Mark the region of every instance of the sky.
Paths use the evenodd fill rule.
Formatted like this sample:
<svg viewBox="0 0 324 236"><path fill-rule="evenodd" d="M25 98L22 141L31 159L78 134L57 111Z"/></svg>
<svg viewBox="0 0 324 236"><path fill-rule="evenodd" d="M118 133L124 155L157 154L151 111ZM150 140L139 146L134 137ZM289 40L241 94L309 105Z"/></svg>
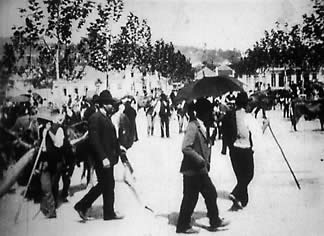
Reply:
<svg viewBox="0 0 324 236"><path fill-rule="evenodd" d="M264 31L275 27L275 21L286 22L292 24L301 23L303 14L308 13L311 8L311 0L125 0L125 16L129 10L142 19L146 19L151 27L152 35L152 39L155 40L162 38L167 42L172 42L176 45L186 46L205 47L211 49L231 49L235 48L239 50L244 51L249 48L264 35ZM12 24L19 24L18 8L26 5L27 0L0 0L0 36L10 36ZM72 34L75 42L84 32L83 31ZM94 20L96 16L92 15L90 20Z"/></svg>

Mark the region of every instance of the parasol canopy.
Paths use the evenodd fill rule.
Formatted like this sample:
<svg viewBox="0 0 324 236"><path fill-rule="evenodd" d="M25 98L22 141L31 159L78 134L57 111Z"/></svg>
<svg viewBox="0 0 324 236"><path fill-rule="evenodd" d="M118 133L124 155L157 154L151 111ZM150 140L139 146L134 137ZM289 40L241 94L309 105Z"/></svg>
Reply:
<svg viewBox="0 0 324 236"><path fill-rule="evenodd" d="M190 102L195 99L202 97L218 97L228 92L233 91L243 91L243 83L236 79L225 76L216 76L212 77L204 77L203 79L195 81L186 85L181 89L179 90L177 95L175 98L176 104L184 100Z"/></svg>

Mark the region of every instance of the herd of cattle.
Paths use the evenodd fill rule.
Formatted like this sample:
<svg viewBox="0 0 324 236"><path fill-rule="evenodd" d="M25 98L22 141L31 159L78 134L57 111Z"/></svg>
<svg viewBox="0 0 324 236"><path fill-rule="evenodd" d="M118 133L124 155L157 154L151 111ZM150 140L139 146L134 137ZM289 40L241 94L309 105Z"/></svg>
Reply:
<svg viewBox="0 0 324 236"><path fill-rule="evenodd" d="M26 115L15 117L15 120L9 122L3 119L6 115L2 114L0 122L0 180L9 166L15 163L32 147L39 146L37 117L32 115ZM283 106L284 98L289 98L289 110L291 123L296 132L298 122L303 115L306 120L320 119L321 130L324 130L324 98L320 97L319 99L313 100L298 97L294 97L286 90L272 90L266 91L256 92L250 95L250 108L255 111L255 117L261 109L264 117L267 111L279 106ZM86 138L80 142L70 145L66 152L66 156L68 168L67 169L72 176L74 167L83 163L84 170L82 176L87 178L87 183L89 183L91 174L91 165L92 167L89 145ZM87 130L87 121L78 121L65 124L66 133L69 141L74 140L82 136ZM18 184L26 186L33 164L32 160L21 172L17 180ZM38 194L35 195L31 194L30 198L35 198Z"/></svg>
<svg viewBox="0 0 324 236"><path fill-rule="evenodd" d="M294 96L290 93L285 90L273 90L275 91L257 92L250 95L250 106L252 111L255 107L256 117L259 110L263 110L263 116L265 116L265 111L273 109L280 103L280 107L284 107L285 99L288 99L288 103L287 105L288 109L288 113L287 117L289 117L292 125L295 131L297 131L297 126L298 122L303 115L306 121L310 120L319 119L322 132L324 129L324 97L320 97L317 99L307 99L303 96Z"/></svg>

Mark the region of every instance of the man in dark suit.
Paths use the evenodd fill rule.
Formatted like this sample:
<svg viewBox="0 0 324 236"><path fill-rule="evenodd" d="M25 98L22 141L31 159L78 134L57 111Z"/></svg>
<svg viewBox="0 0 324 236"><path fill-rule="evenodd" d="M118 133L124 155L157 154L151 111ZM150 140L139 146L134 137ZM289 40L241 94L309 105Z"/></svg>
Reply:
<svg viewBox="0 0 324 236"><path fill-rule="evenodd" d="M122 219L123 217L115 212L114 207L114 190L115 186L114 171L114 166L118 161L120 153L120 148L116 134L115 128L110 118L113 112L113 105L115 101L108 90L104 90L100 95L98 100L99 100L100 109L89 117L89 141L93 154L94 162L94 166L98 181L97 185L91 188L89 192L74 206L75 209L83 220L87 220L86 212L91 206L94 201L102 194L103 196L103 220Z"/></svg>
<svg viewBox="0 0 324 236"><path fill-rule="evenodd" d="M210 167L211 143L208 134L208 128L212 121L212 104L206 99L198 99L194 106L196 117L191 119L186 130L182 145L182 151L184 155L180 170L183 175L183 195L176 232L179 233L188 233L186 234L198 233L198 231L190 226L191 216L198 200L199 193L201 193L204 197L207 209L207 215L209 219L210 227L208 227L208 231L216 231L218 227L226 226L229 222L220 219L216 200L217 200L217 192L208 174Z"/></svg>

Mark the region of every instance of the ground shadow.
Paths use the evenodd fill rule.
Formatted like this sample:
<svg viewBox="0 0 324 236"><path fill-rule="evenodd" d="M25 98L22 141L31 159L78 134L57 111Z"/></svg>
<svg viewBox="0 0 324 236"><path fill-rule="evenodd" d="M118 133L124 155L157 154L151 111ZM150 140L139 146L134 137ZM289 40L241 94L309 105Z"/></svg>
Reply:
<svg viewBox="0 0 324 236"><path fill-rule="evenodd" d="M75 193L86 189L87 188L87 184L83 183L80 184L71 186L70 185L69 191L69 195L70 197L74 195Z"/></svg>
<svg viewBox="0 0 324 236"><path fill-rule="evenodd" d="M169 219L168 220L168 224L171 225L176 226L178 221L179 213L177 212L171 212L173 213L165 214L158 214L157 217L161 217ZM194 212L192 216L192 224L195 224L195 221L200 219L206 217L206 212Z"/></svg>
<svg viewBox="0 0 324 236"><path fill-rule="evenodd" d="M209 230L209 225L202 224L197 222L197 220L207 217L207 216L206 212L202 212L198 211L199 212L194 212L191 218L191 225L204 229ZM171 212L173 213L165 214L160 214L156 216L159 217L163 217L168 219L168 224L171 225L176 226L178 221L179 213L177 212ZM215 231L224 231L229 230L226 228L220 228Z"/></svg>
<svg viewBox="0 0 324 236"><path fill-rule="evenodd" d="M97 205L93 206L88 210L87 215L90 219L103 219L103 206L101 205Z"/></svg>

